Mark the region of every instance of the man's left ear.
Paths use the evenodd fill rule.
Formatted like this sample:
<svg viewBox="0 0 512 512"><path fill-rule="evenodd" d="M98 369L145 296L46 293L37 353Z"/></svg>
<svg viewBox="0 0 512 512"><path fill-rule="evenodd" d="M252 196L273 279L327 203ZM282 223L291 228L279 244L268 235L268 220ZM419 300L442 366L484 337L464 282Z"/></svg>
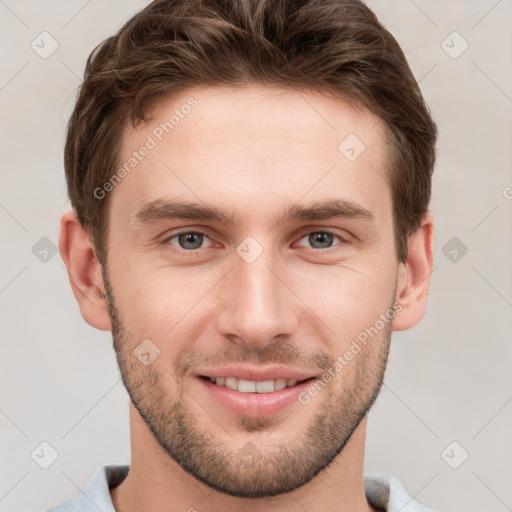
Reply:
<svg viewBox="0 0 512 512"><path fill-rule="evenodd" d="M407 259L399 264L397 279L396 301L399 305L396 309L396 313L393 323L393 330L397 331L409 329L421 321L425 314L432 270L433 260L433 242L434 224L432 215L428 212L423 218L418 229L408 238L408 254Z"/></svg>

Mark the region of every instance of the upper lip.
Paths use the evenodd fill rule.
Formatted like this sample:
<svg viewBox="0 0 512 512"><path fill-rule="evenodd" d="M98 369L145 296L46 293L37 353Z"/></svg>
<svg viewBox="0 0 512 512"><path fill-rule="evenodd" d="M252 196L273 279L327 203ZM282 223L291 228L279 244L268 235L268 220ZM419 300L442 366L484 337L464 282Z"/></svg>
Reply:
<svg viewBox="0 0 512 512"><path fill-rule="evenodd" d="M256 381L273 380L283 378L287 380L294 379L299 381L314 377L314 374L284 366L275 366L262 368L245 366L227 366L201 370L196 373L200 376L211 377L213 378L224 377L234 377L240 379Z"/></svg>

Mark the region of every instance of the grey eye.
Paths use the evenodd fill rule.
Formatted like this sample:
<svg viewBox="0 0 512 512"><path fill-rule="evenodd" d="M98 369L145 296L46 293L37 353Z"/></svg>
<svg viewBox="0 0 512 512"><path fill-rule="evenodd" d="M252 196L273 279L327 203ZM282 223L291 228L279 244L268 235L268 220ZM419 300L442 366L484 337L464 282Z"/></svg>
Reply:
<svg viewBox="0 0 512 512"><path fill-rule="evenodd" d="M186 232L184 233L180 233L168 239L170 241L175 238L177 238L178 242L180 248L184 249L193 250L201 248L204 240L204 235L200 233L192 232Z"/></svg>
<svg viewBox="0 0 512 512"><path fill-rule="evenodd" d="M309 242L314 245L318 242L319 246L314 248L325 248L331 246L334 238L332 234L323 232L319 232L317 233L313 233L309 235Z"/></svg>

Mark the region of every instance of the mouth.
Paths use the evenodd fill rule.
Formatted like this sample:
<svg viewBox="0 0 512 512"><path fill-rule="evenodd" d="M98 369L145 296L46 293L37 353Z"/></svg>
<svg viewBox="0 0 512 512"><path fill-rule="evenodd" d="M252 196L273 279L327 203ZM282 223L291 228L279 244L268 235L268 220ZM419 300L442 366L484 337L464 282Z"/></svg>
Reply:
<svg viewBox="0 0 512 512"><path fill-rule="evenodd" d="M199 375L196 381L200 384L201 393L205 393L206 403L214 403L236 415L251 418L273 416L300 402L299 398L317 377L312 377L301 379L288 379L280 378L261 380L250 380L228 376L226 377Z"/></svg>
<svg viewBox="0 0 512 512"><path fill-rule="evenodd" d="M217 386L224 387L242 393L258 393L263 394L270 393L293 387L306 382L314 380L315 377L306 378L301 380L297 379L290 379L280 378L256 381L227 376L228 377L212 377L200 375L200 378Z"/></svg>

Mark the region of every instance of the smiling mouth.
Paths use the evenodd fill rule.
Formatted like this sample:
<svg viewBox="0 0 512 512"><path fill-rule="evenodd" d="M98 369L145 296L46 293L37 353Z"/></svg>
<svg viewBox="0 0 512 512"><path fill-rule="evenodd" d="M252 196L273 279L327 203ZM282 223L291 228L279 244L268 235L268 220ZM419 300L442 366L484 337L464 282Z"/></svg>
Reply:
<svg viewBox="0 0 512 512"><path fill-rule="evenodd" d="M279 378L259 381L240 379L233 377L219 377L215 378L206 376L200 376L201 379L206 380L219 386L228 388L243 393L270 393L294 386L301 383L314 379L316 377L300 380Z"/></svg>

